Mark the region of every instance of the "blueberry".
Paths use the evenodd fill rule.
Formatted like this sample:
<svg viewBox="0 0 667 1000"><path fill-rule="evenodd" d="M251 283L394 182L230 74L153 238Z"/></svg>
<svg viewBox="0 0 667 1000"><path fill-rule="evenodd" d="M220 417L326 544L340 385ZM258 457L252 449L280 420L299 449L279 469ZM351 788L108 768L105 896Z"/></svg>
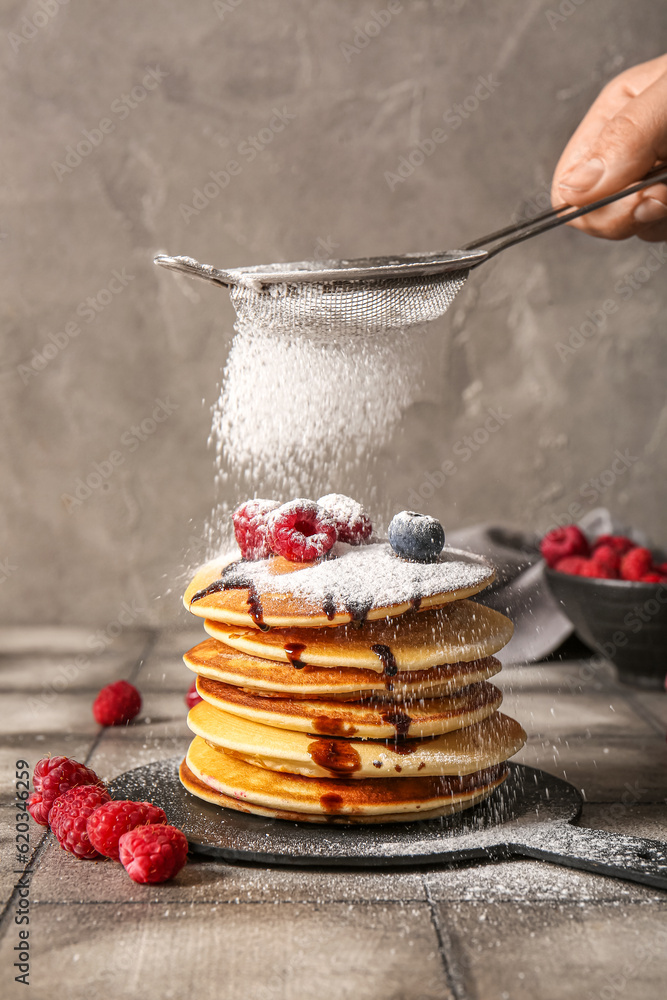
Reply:
<svg viewBox="0 0 667 1000"><path fill-rule="evenodd" d="M403 558L423 562L432 562L436 561L445 543L445 534L441 523L435 518L412 511L402 511L393 517L388 530L389 541L395 553Z"/></svg>

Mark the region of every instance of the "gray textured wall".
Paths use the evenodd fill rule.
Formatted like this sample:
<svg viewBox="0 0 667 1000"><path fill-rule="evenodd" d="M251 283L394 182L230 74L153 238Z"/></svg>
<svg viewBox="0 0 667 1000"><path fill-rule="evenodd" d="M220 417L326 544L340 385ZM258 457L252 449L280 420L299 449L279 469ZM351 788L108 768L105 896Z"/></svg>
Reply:
<svg viewBox="0 0 667 1000"><path fill-rule="evenodd" d="M142 620L180 621L177 598L169 592L213 503L212 457L206 446L210 410L230 341L233 314L225 293L160 271L150 263L155 252L187 253L221 266L296 259L331 248L340 256L460 245L540 202L563 144L602 85L620 70L667 49L667 9L653 0L586 0L578 5L550 0L402 0L401 10L373 37L355 34L385 2L232 0L228 3L123 0L3 2L0 6L2 81L1 129L2 377L2 619L108 623L127 600ZM492 518L540 529L575 503L588 510L597 499L665 544L666 341L664 272L643 270L650 247L637 241L613 245L563 230L509 252L475 273L450 312L429 335L429 381L380 464L394 507L405 507L413 489L431 495L422 505L452 527ZM384 175L438 126L449 134L446 142L393 191ZM180 208L232 159L241 170L196 215ZM608 299L618 306L595 334L561 360L558 348ZM252 161L243 140L269 126L275 109L295 116ZM484 425L489 407L508 415L500 428L469 456L462 439ZM61 499L96 468L113 472L78 506ZM474 94L482 76L493 91L457 126L449 110ZM429 486L427 476L453 456L457 470L443 485ZM96 142L78 162L66 150L81 142L85 128ZM168 416L145 435L156 400L167 402ZM609 474L617 449L628 456L625 469ZM622 276L637 272L636 289L628 291Z"/></svg>

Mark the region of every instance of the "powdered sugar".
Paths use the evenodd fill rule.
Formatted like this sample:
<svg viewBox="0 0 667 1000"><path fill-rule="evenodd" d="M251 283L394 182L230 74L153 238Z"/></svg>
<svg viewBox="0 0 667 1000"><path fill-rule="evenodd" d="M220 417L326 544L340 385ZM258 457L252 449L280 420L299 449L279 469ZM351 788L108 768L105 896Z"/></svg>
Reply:
<svg viewBox="0 0 667 1000"><path fill-rule="evenodd" d="M479 587L490 578L493 569L483 559L452 549L443 552L438 562L427 564L407 561L396 556L388 543L382 542L357 547L338 542L331 551L332 557L288 573L275 573L275 561L268 559L242 563L238 568L239 577L252 584L259 595L267 593L288 593L298 597L304 606L318 608L327 603L341 613L352 607L380 608L413 601L438 594ZM234 565L225 571L225 579L233 583Z"/></svg>
<svg viewBox="0 0 667 1000"><path fill-rule="evenodd" d="M221 501L211 520L209 539L213 552L224 550L230 540L228 525L230 507L251 496L264 496L286 501L295 496L316 497L337 489L373 505L374 517L378 509L374 471L379 452L390 440L405 409L414 402L422 382L422 348L420 338L409 332L392 330L371 337L355 332L332 336L325 331L280 328L240 317L224 374L220 396L213 409L210 441L215 449L217 491Z"/></svg>

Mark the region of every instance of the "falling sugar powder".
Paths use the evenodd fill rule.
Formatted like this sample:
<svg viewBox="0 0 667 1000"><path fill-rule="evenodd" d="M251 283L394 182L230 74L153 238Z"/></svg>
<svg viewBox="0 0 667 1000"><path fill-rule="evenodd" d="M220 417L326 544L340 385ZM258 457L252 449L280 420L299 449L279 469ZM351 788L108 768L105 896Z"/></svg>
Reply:
<svg viewBox="0 0 667 1000"><path fill-rule="evenodd" d="M250 496L267 496L284 501L295 496L317 497L333 491L353 495L378 511L375 471L379 453L391 439L405 410L414 402L423 380L423 351L420 337L413 331L391 330L368 337L356 331L327 336L321 327L297 330L239 318L224 374L219 400L214 404L210 444L215 448L216 494L223 498L214 514L208 533L212 554L230 542L223 529L231 506Z"/></svg>

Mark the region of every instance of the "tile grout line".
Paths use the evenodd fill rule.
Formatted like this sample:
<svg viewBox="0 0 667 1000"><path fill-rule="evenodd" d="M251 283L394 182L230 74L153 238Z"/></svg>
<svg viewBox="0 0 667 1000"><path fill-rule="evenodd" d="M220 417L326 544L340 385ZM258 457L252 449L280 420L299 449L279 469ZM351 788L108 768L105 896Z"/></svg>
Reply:
<svg viewBox="0 0 667 1000"><path fill-rule="evenodd" d="M658 904L667 905L667 899L656 895L643 899L629 899L612 896L603 898L582 897L571 897L564 901L561 897L539 897L465 898L461 897L451 898L443 897L439 902L451 904L455 902L471 906L507 905L518 906L540 906L551 907L562 904L595 908L623 905L638 907L654 906ZM37 907L60 906L143 906L155 907L167 905L208 906L276 906L274 899L222 900L214 898L196 899L159 899L153 898L144 900L136 899L114 899L92 900L70 899L63 900L41 899L32 901L31 905ZM342 897L322 901L320 897L281 901L280 906L294 906L317 905L321 906L338 905L374 906L379 903L403 906L407 904L424 903L431 908L428 900L421 897L394 899L369 899L354 897ZM468 1000L466 993L456 994L456 1000ZM439 923L431 910L432 924ZM440 945L441 935L437 937Z"/></svg>
<svg viewBox="0 0 667 1000"><path fill-rule="evenodd" d="M152 898L147 900L135 899L122 899L86 900L76 899L54 900L44 899L31 902L35 907L58 906L146 906L157 907L167 905L210 906L276 906L275 900L270 898L241 900L235 898L222 900L214 898L198 899L162 899ZM376 906L379 902L383 905L393 905L403 907L408 904L425 903L424 897L419 896L412 898L408 897L400 899L383 899L379 900L353 897L345 897L329 899L324 901L319 897L299 899L281 900L279 906L314 906L325 907L331 905L345 905Z"/></svg>
<svg viewBox="0 0 667 1000"><path fill-rule="evenodd" d="M23 869L22 874L17 874L18 877L14 887L5 905L0 912L0 940L2 940L7 932L6 923L12 907L18 899L19 887L20 881L24 876L26 872L30 871L30 885L32 882L32 877L45 851L46 845L49 840L49 830L45 829L42 838L37 844L30 860ZM31 905L34 903L30 900Z"/></svg>
<svg viewBox="0 0 667 1000"><path fill-rule="evenodd" d="M434 929L438 945L438 950L447 984L455 1000L467 1000L468 995L456 968L452 966L449 955L451 951L451 942L446 932L442 927L435 907L435 903L432 897L424 873L421 877L427 903L429 908L432 925Z"/></svg>

